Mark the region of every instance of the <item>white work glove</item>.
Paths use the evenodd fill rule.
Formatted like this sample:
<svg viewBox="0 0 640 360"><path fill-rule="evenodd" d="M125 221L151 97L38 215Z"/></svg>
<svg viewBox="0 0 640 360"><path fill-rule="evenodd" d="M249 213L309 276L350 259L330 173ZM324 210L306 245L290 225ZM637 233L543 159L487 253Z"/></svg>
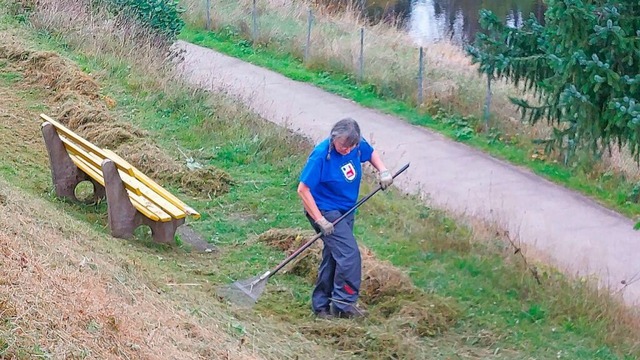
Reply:
<svg viewBox="0 0 640 360"><path fill-rule="evenodd" d="M324 217L321 217L320 219L316 221L316 223L321 229L321 233L325 236L331 235L334 231L334 225L330 222Z"/></svg>
<svg viewBox="0 0 640 360"><path fill-rule="evenodd" d="M393 182L393 178L390 172L391 171L386 170L379 173L379 180L382 191L383 190L387 189Z"/></svg>

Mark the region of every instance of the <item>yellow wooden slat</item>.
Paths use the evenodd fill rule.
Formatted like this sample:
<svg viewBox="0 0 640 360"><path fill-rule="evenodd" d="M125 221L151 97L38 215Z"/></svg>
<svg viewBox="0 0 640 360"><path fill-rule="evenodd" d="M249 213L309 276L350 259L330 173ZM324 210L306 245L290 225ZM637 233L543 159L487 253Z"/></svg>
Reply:
<svg viewBox="0 0 640 360"><path fill-rule="evenodd" d="M196 218L200 218L200 214L196 211L187 205L174 195L165 189L136 168L132 166L131 167L133 170L135 178L137 179L145 185L161 195L167 200L182 210L189 215L193 216ZM117 159L120 162L129 164L128 162L112 151L108 149L104 149L105 153L113 160Z"/></svg>
<svg viewBox="0 0 640 360"><path fill-rule="evenodd" d="M119 169L119 174L126 188L137 195L146 197L149 201L153 203L164 211L170 214L173 218L180 219L186 217L186 212L177 207L167 200L150 189L133 177L132 177ZM61 139L68 151L82 157L88 161L94 166L101 169L102 160L97 155L85 152L68 139L61 136Z"/></svg>
<svg viewBox="0 0 640 360"><path fill-rule="evenodd" d="M76 144L64 136L60 136L60 138L66 148L67 152L72 153L84 159L97 168L101 170L101 165L103 160L100 156L94 153L88 152L84 150ZM125 183L125 186L136 194L138 195L142 195L141 190L133 184L129 184ZM122 179L123 170L118 169L119 173Z"/></svg>
<svg viewBox="0 0 640 360"><path fill-rule="evenodd" d="M173 219L170 215L158 208L153 204L149 202L146 198L139 196L134 195L136 194L129 193L129 197L133 205L142 213L149 218L154 221L168 222Z"/></svg>
<svg viewBox="0 0 640 360"><path fill-rule="evenodd" d="M102 176L102 172L96 168L74 154L69 154L70 158L71 158L75 165L97 182L104 187L105 185L104 177Z"/></svg>
<svg viewBox="0 0 640 360"><path fill-rule="evenodd" d="M196 211L189 207L152 180L145 176L149 183L153 183L153 187L149 186L135 177L131 176L123 171L118 167L120 177L127 188L138 195L143 195L151 201L178 220L189 215L195 216L196 219L201 216ZM64 136L60 137L68 151L71 151L91 161L96 167L100 167L103 159L97 154L85 151L71 140ZM119 163L125 167L132 169L134 174L139 175L142 173L126 161L110 150L102 149L104 154L115 163Z"/></svg>
<svg viewBox="0 0 640 360"><path fill-rule="evenodd" d="M141 195L139 196L127 189L128 195L135 208L152 220L166 222L172 220L172 216L164 211ZM69 154L70 157L79 168L90 176L99 183L104 186L104 180L101 169L94 166L84 158L75 154Z"/></svg>
<svg viewBox="0 0 640 360"><path fill-rule="evenodd" d="M129 198L136 209L137 209L146 216L155 221L171 221L171 216L153 204L149 202L144 198L135 194L127 189L127 191ZM95 167L85 160L85 159L74 154L69 154L76 165L82 170L95 179L102 185L104 186L104 178L103 180L101 169Z"/></svg>
<svg viewBox="0 0 640 360"><path fill-rule="evenodd" d="M48 116L44 114L40 114L41 118L50 123L56 128L59 134L61 134L70 139L75 143L84 148L89 152L92 152L98 155L102 158L107 158L107 156L102 149L93 144L75 133L60 123L54 120ZM133 177L133 168L130 164L126 163L118 163L115 159L114 161L119 168L126 172Z"/></svg>
<svg viewBox="0 0 640 360"><path fill-rule="evenodd" d="M142 196L159 207L164 211L168 213L173 217L177 219L181 219L187 216L187 213L181 209L177 207L158 194L147 187L143 186L139 186ZM127 175L121 174L121 178L125 178L127 183L137 183L143 185L136 179ZM123 179L124 183L125 179Z"/></svg>
<svg viewBox="0 0 640 360"><path fill-rule="evenodd" d="M182 209L189 215L194 217L194 219L199 219L201 216L197 211L190 207L185 204L180 200L172 194L162 187L136 168L133 168L135 177L141 182L156 192L162 195L166 199Z"/></svg>

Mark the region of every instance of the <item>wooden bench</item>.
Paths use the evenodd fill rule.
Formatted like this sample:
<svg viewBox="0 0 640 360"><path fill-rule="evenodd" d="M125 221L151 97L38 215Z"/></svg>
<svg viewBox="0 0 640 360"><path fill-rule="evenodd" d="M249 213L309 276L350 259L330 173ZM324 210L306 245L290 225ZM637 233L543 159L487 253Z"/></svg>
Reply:
<svg viewBox="0 0 640 360"><path fill-rule="evenodd" d="M39 115L44 121L41 128L49 157L54 185L57 196L76 201L75 189L80 182L89 181L94 185L94 199L106 198L107 202L109 227L113 236L120 238L131 238L135 229L143 223L151 228L154 241L164 243L173 243L177 228L184 223L187 216L198 219L201 215L112 151L100 148L96 146L45 114Z"/></svg>

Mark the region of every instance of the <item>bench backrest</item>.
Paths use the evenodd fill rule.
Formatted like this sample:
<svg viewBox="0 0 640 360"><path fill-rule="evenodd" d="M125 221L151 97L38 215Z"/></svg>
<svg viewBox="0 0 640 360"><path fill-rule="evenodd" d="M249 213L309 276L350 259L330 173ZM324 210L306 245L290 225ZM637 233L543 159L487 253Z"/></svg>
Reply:
<svg viewBox="0 0 640 360"><path fill-rule="evenodd" d="M101 164L106 158L114 162L132 203L136 209L152 220L164 222L191 216L196 219L200 218L200 214L147 176L111 150L101 148L88 141L45 114L39 115L45 122L54 126L74 164L84 172L99 183L104 186Z"/></svg>

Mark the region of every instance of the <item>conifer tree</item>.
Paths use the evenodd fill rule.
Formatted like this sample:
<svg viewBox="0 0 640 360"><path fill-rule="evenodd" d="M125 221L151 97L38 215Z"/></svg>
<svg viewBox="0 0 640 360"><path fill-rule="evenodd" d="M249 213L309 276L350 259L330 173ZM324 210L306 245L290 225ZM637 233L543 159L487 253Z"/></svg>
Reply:
<svg viewBox="0 0 640 360"><path fill-rule="evenodd" d="M519 98L510 99L521 109L523 119L533 124L544 119L554 126L554 137L545 140L549 148L563 148L569 156L577 148L585 146L597 154L611 145L628 146L635 159L639 161L640 139L640 0L548 0L543 26L532 16L518 29L505 26L494 14L487 10L481 10L480 16L483 32L478 34L474 44L466 47L467 52L479 66L479 71L495 78L505 78L517 85L521 84L535 96L535 104Z"/></svg>

